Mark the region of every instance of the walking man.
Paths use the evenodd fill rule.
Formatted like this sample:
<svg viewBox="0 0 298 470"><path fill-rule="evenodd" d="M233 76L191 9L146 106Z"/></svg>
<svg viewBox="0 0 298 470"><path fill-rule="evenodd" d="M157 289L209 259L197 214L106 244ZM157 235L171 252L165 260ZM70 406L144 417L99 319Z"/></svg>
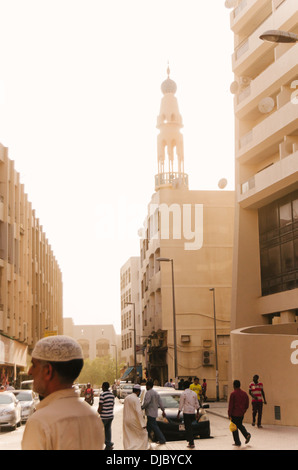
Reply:
<svg viewBox="0 0 298 470"><path fill-rule="evenodd" d="M262 418L263 403L267 404L263 388L263 383L259 382L259 376L254 374L253 378L253 382L250 383L249 388L249 394L251 395L252 399L252 425L255 426L256 418L258 414L257 423L258 428L262 428L261 422Z"/></svg>
<svg viewBox="0 0 298 470"><path fill-rule="evenodd" d="M246 429L243 424L243 419L246 412L249 406L249 398L247 393L240 388L240 381L235 379L233 383L234 391L230 395L229 403L228 408L228 415L230 419L238 428L234 431L233 430L234 445L241 446L241 443L238 430L242 433L245 438L245 445L250 441L251 435Z"/></svg>
<svg viewBox="0 0 298 470"><path fill-rule="evenodd" d="M147 430L149 438L150 434L153 430L156 440L161 444L165 444L166 440L158 425L156 421L158 414L158 408L161 408L163 417L167 417L166 416L163 405L160 397L157 392L153 388L153 381L149 380L146 384L146 392L144 400L142 407L145 411L147 418Z"/></svg>
<svg viewBox="0 0 298 470"><path fill-rule="evenodd" d="M146 423L139 398L141 390L141 386L138 384L134 384L133 389L133 393L129 394L124 400L123 419L123 444L124 450L148 450L149 448L148 436L146 428Z"/></svg>
<svg viewBox="0 0 298 470"><path fill-rule="evenodd" d="M108 382L104 382L102 385L102 392L99 399L98 413L100 414L105 430L105 450L113 450L114 443L112 441L112 432L111 428L114 417L114 402L115 398L113 393L109 389L110 386Z"/></svg>
<svg viewBox="0 0 298 470"><path fill-rule="evenodd" d="M196 418L195 414L197 411L197 417L199 412L199 403L198 396L196 392L190 389L190 385L188 381L184 381L184 390L180 398L179 406L179 410L177 415L177 419L179 419L180 412L183 410L183 415L186 433L186 438L188 442L187 447L191 449L195 449L193 432L192 427L192 423Z"/></svg>
<svg viewBox="0 0 298 470"><path fill-rule="evenodd" d="M202 390L202 395L203 401L204 403L207 399L207 383L205 378L203 379Z"/></svg>
<svg viewBox="0 0 298 470"><path fill-rule="evenodd" d="M199 403L201 403L202 395L202 388L199 382L199 378L197 377L195 377L194 380L194 382L190 384L189 388L197 394L198 399Z"/></svg>

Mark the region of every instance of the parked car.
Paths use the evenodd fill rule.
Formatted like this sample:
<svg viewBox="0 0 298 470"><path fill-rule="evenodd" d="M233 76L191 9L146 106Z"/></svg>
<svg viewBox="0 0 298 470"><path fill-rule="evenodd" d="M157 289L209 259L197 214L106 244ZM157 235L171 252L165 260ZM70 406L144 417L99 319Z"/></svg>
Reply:
<svg viewBox="0 0 298 470"><path fill-rule="evenodd" d="M177 420L177 413L178 413L180 397L183 392L184 391L172 389L168 387L153 387L160 396L164 407L165 408L166 418L163 418L161 409L159 409L157 420L156 420L159 427L167 440L173 440L186 439L185 427L183 417L183 412L181 412L179 417ZM210 421L205 409L210 407L206 404L199 410L199 420L195 419L192 424L194 437L206 438L210 438ZM141 397L141 403L143 403L146 391L147 390L142 390ZM154 435L149 437L154 441L155 439Z"/></svg>
<svg viewBox="0 0 298 470"><path fill-rule="evenodd" d="M32 380L28 380L24 381L21 382L20 389L32 390L33 388L33 378Z"/></svg>
<svg viewBox="0 0 298 470"><path fill-rule="evenodd" d="M21 404L16 398L14 394L10 392L0 392L0 427L12 427L15 429L21 425Z"/></svg>
<svg viewBox="0 0 298 470"><path fill-rule="evenodd" d="M123 383L125 384L121 384L119 388L119 393L118 398L121 399L125 399L127 395L131 394L133 390L133 385L135 384L129 383Z"/></svg>
<svg viewBox="0 0 298 470"><path fill-rule="evenodd" d="M13 390L12 392L20 403L21 405L21 420L22 422L27 421L27 420L34 412L36 408L36 406L39 402L39 398L38 396L34 391L25 389L23 390Z"/></svg>

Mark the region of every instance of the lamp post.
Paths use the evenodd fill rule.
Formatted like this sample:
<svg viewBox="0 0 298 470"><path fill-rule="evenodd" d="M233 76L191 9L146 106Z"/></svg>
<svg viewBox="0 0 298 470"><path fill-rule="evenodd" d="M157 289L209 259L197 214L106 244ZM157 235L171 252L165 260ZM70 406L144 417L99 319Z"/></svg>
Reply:
<svg viewBox="0 0 298 470"><path fill-rule="evenodd" d="M115 360L116 358L115 367L115 373L116 371L115 376L115 380L117 380L117 368L118 370L117 363L117 345L113 344L110 345L115 347Z"/></svg>
<svg viewBox="0 0 298 470"><path fill-rule="evenodd" d="M261 39L265 41L279 43L294 43L298 41L298 36L294 33L278 30L269 30L260 35L260 39Z"/></svg>
<svg viewBox="0 0 298 470"><path fill-rule="evenodd" d="M213 292L213 302L214 322L214 332L215 350L216 370L216 401L219 401L219 389L218 370L218 360L217 345L217 341L216 322L216 316L215 297L215 289L213 288L211 288L208 290Z"/></svg>
<svg viewBox="0 0 298 470"><path fill-rule="evenodd" d="M173 316L173 333L174 353L174 366L175 380L178 376L178 372L177 355L177 350L176 329L176 318L175 305L174 278L174 274L173 259L169 258L165 258L159 257L161 258L157 258L157 261L163 262L171 262L172 278L172 296Z"/></svg>
<svg viewBox="0 0 298 470"><path fill-rule="evenodd" d="M136 351L136 329L135 312L135 303L133 302L125 302L125 305L133 305L133 321L134 339L134 368L135 374L134 378L136 381L137 373L137 368Z"/></svg>

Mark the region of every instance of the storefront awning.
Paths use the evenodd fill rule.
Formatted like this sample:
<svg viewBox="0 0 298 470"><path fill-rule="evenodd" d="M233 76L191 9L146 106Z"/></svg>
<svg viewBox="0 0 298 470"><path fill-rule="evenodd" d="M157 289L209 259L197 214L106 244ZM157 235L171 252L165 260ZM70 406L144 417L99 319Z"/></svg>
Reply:
<svg viewBox="0 0 298 470"><path fill-rule="evenodd" d="M128 367L122 376L121 379L122 380L126 379L129 375L134 369L133 365L132 367ZM142 375L142 366L137 366L137 372L141 378Z"/></svg>
<svg viewBox="0 0 298 470"><path fill-rule="evenodd" d="M27 352L28 348L27 345L23 344L4 336L0 334L0 364L6 364L13 365L21 367L27 367Z"/></svg>

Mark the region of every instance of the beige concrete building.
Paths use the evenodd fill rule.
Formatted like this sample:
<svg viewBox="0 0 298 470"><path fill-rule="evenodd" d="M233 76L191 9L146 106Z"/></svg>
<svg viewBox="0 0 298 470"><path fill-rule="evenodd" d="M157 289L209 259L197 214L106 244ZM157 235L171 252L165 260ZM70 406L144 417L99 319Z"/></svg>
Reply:
<svg viewBox="0 0 298 470"><path fill-rule="evenodd" d="M119 364L123 360L120 353L120 335L117 335L112 324L92 325L75 325L72 318L67 317L63 319L64 330L64 334L70 336L79 342L82 348L84 356L84 359L88 359L93 360L98 357L110 356L115 359L119 360Z"/></svg>
<svg viewBox="0 0 298 470"><path fill-rule="evenodd" d="M143 362L146 373L161 384L170 378L196 376L207 379L208 389L208 397L215 398L217 387L221 399L227 394L228 375L232 265L234 205L234 191L202 191L189 189L188 176L184 171L184 157L183 136L180 131L183 125L176 96L176 83L168 77L160 86L163 94L157 125L159 132L157 139L158 173L155 177L155 191L148 206L141 242L141 298L142 324L145 348ZM215 293L216 335L214 329L214 314L213 295ZM216 378L216 369L218 369L218 385ZM169 261L160 261L161 257Z"/></svg>
<svg viewBox="0 0 298 470"><path fill-rule="evenodd" d="M230 89L235 95L235 135L236 201L233 280L231 349L232 359L231 379L240 379L243 388L247 390L254 374L258 374L264 385L268 404L264 408L263 422L273 424L298 425L297 395L298 383L298 330L297 323L298 301L298 108L296 96L298 73L298 42L285 43L288 34L282 34L282 43L271 42L260 38L266 31L275 30L298 33L298 0L241 0L231 12L231 26L235 39L235 50L233 56L233 70L236 78Z"/></svg>
<svg viewBox="0 0 298 470"><path fill-rule="evenodd" d="M14 168L14 162L8 158L8 150L0 143L0 362L1 382L9 378L14 381L22 370L26 369L27 362L27 353L31 351L36 341L48 333L61 334L63 330L62 319L62 275L50 245L28 198L24 191L24 187L20 182L20 176Z"/></svg>
<svg viewBox="0 0 298 470"><path fill-rule="evenodd" d="M141 376L142 372L139 367L141 363L141 357L142 351L140 347L142 342L140 300L140 279L139 275L140 271L140 257L132 257L120 268L120 274L121 314L121 353L126 365L126 370L123 377L128 379L132 378L135 372L134 367L136 365Z"/></svg>

